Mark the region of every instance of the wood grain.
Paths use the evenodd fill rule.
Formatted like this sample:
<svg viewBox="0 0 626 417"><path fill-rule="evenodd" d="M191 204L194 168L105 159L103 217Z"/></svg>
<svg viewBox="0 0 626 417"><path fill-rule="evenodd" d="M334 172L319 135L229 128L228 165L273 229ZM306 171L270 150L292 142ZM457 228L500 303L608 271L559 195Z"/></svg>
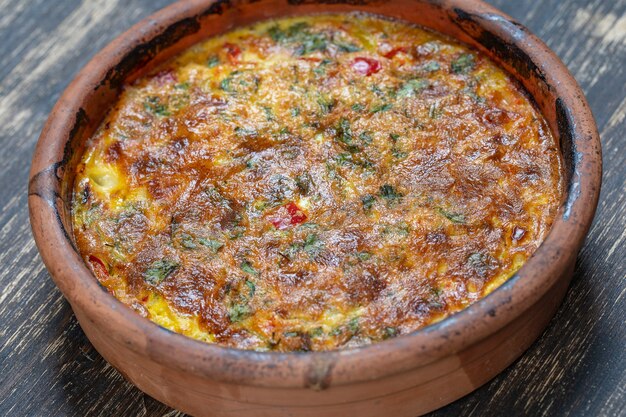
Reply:
<svg viewBox="0 0 626 417"><path fill-rule="evenodd" d="M100 48L137 21L170 2L163 0L62 0L0 0L0 191L0 399L0 416L172 416L181 415L138 391L103 360L86 339L67 304L46 273L33 242L28 221L26 191L30 159L39 133L56 99L77 72ZM626 72L626 0L551 0L526 2L494 0L490 2L519 20L546 41L566 63L583 88L596 117L603 143L604 157L604 182L596 220L579 258L574 280L564 303L544 334L521 359L480 389L431 415L440 416L530 415L535 416L626 416L626 149Z"/></svg>

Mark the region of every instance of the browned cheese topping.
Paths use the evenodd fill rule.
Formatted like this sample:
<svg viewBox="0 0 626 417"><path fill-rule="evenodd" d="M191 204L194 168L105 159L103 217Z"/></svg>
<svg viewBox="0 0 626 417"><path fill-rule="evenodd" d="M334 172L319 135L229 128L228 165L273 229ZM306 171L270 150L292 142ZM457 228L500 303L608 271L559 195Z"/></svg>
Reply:
<svg viewBox="0 0 626 417"><path fill-rule="evenodd" d="M78 167L72 211L74 231L80 252L102 285L123 303L164 327L199 340L244 349L288 351L325 350L358 346L405 334L438 321L484 297L513 275L547 235L561 198L561 164L557 145L545 122L520 87L486 57L443 36L406 24L368 15L313 15L265 22L201 42L125 88L118 101L90 141Z"/></svg>

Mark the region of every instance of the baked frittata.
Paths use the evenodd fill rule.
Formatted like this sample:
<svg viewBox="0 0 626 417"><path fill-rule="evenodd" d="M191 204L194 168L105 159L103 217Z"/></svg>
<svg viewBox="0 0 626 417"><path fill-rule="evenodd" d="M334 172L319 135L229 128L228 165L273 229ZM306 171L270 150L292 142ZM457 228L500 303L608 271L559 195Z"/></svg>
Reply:
<svg viewBox="0 0 626 417"><path fill-rule="evenodd" d="M89 142L78 168L72 209L74 232L79 249L101 284L124 304L163 327L203 341L243 349L287 351L327 350L365 345L413 331L440 320L484 297L512 276L535 251L548 232L561 199L561 163L556 140L525 92L486 56L441 35L401 22L361 13L297 17L263 22L203 41L124 88L118 101Z"/></svg>

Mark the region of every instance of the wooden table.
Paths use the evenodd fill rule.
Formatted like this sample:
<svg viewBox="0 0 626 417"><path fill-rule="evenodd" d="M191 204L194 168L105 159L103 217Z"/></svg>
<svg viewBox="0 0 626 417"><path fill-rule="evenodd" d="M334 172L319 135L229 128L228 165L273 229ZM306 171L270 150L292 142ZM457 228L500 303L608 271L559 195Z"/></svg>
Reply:
<svg viewBox="0 0 626 417"><path fill-rule="evenodd" d="M84 336L69 306L49 278L34 245L28 220L26 188L31 155L40 131L55 101L79 69L103 46L134 23L170 2L166 0L62 0L0 0L0 187L0 410L0 416L172 416L180 414L139 391L103 360ZM579 259L573 283L560 310L543 335L521 359L479 390L436 412L433 416L543 415L626 416L626 187L626 0L551 0L535 1L491 0L492 3L529 27L557 52L583 87L595 115L602 138L604 155L604 175L602 193L596 219Z"/></svg>

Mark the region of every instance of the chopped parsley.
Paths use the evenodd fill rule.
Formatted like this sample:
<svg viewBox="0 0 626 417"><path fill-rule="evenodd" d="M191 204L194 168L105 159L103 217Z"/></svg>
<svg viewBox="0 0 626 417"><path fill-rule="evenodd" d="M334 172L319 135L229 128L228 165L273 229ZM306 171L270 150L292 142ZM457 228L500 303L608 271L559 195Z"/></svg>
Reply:
<svg viewBox="0 0 626 417"><path fill-rule="evenodd" d="M379 193L382 198L386 200L391 202L396 201L402 198L403 194L397 191L393 186L389 184L385 184L379 188Z"/></svg>
<svg viewBox="0 0 626 417"><path fill-rule="evenodd" d="M194 241L193 237L187 234L182 234L181 237L181 244L184 248L189 249L195 249L197 246L195 242Z"/></svg>
<svg viewBox="0 0 626 417"><path fill-rule="evenodd" d="M249 261L245 260L241 262L240 267L242 271L246 273L254 276L258 276L259 272L255 269Z"/></svg>
<svg viewBox="0 0 626 417"><path fill-rule="evenodd" d="M453 212L446 210L438 206L437 210L439 214L443 216L449 220L453 223L458 224L465 224L466 222L465 216L461 213Z"/></svg>
<svg viewBox="0 0 626 417"><path fill-rule="evenodd" d="M428 81L421 79L413 79L405 82L398 90L396 94L398 98L413 97L418 94L428 86Z"/></svg>
<svg viewBox="0 0 626 417"><path fill-rule="evenodd" d="M247 280L246 279L245 284L249 290L248 297L251 298L255 295L256 291L256 285L253 281Z"/></svg>
<svg viewBox="0 0 626 417"><path fill-rule="evenodd" d="M467 260L467 265L476 272L481 275L485 275L489 270L494 269L498 266L498 261L487 253L472 253Z"/></svg>
<svg viewBox="0 0 626 417"><path fill-rule="evenodd" d="M395 337L399 334L399 330L395 327L385 327L384 332L383 339L387 339Z"/></svg>
<svg viewBox="0 0 626 417"><path fill-rule="evenodd" d="M364 210L367 211L371 209L376 201L376 197L373 195L368 194L362 197L361 200Z"/></svg>
<svg viewBox="0 0 626 417"><path fill-rule="evenodd" d="M365 108L364 104L356 103L351 106L352 110L356 112L360 112L364 110Z"/></svg>
<svg viewBox="0 0 626 417"><path fill-rule="evenodd" d="M326 69L327 65L332 64L330 63L334 62L328 59L325 59L321 61L317 67L313 69L313 71L316 75L321 76L325 75L326 73Z"/></svg>
<svg viewBox="0 0 626 417"><path fill-rule="evenodd" d="M358 333L360 327L359 326L359 318L357 317L351 318L347 325L348 329L354 334Z"/></svg>
<svg viewBox="0 0 626 417"><path fill-rule="evenodd" d="M456 74L467 74L475 68L475 58L473 54L463 54L451 62L451 71Z"/></svg>
<svg viewBox="0 0 626 417"><path fill-rule="evenodd" d="M370 132L362 132L361 134L360 132L359 138L363 143L367 145L371 144L373 140L372 136Z"/></svg>
<svg viewBox="0 0 626 417"><path fill-rule="evenodd" d="M179 268L179 264L175 261L163 259L153 262L149 268L144 272L143 277L146 282L151 285L158 285Z"/></svg>
<svg viewBox="0 0 626 417"><path fill-rule="evenodd" d="M149 96L144 103L144 108L148 111L160 117L163 117L171 115L166 105L162 103L160 98L157 96Z"/></svg>
<svg viewBox="0 0 626 417"><path fill-rule="evenodd" d="M357 252L356 255L357 259L358 259L361 261L366 261L370 259L372 255L371 253L364 251L362 252Z"/></svg>
<svg viewBox="0 0 626 417"><path fill-rule="evenodd" d="M229 320L233 323L239 322L245 319L251 315L251 311L249 306L245 303L235 303L231 305L228 311Z"/></svg>
<svg viewBox="0 0 626 417"><path fill-rule="evenodd" d="M308 55L317 51L326 51L328 43L326 35L322 33L318 33L310 31L310 27L308 23L304 22L297 22L283 30L279 25L274 25L268 29L268 35L276 42L294 47L294 55L299 56Z"/></svg>
<svg viewBox="0 0 626 417"><path fill-rule="evenodd" d="M305 237L303 248L304 252L308 254L312 258L316 257L323 251L324 247L324 243L320 240L316 234L310 234Z"/></svg>
<svg viewBox="0 0 626 417"><path fill-rule="evenodd" d="M207 65L210 69L211 68L215 67L220 64L220 60L218 56L217 55L213 55L209 57L207 61Z"/></svg>
<svg viewBox="0 0 626 417"><path fill-rule="evenodd" d="M308 172L304 172L304 173L297 175L295 179L296 185L299 191L304 195L308 194L310 191L312 180L311 176Z"/></svg>
<svg viewBox="0 0 626 417"><path fill-rule="evenodd" d="M373 106L370 111L373 113L384 112L389 110L393 108L393 105L389 103L384 103L384 104Z"/></svg>
<svg viewBox="0 0 626 417"><path fill-rule="evenodd" d="M352 153L360 151L360 148L354 144L352 131L349 120L345 118L341 118L338 125L337 130L337 140L344 145L347 150Z"/></svg>
<svg viewBox="0 0 626 417"><path fill-rule="evenodd" d="M235 134L240 137L251 138L255 138L259 135L258 134L257 130L248 127L244 127L236 126L234 130Z"/></svg>
<svg viewBox="0 0 626 417"><path fill-rule="evenodd" d="M202 245L207 247L216 254L223 246L223 243L220 242L216 240L204 238L197 238L198 242Z"/></svg>
<svg viewBox="0 0 626 417"><path fill-rule="evenodd" d="M322 112L322 114L329 114L333 109L336 103L334 99L321 95L320 96L317 100L317 102Z"/></svg>
<svg viewBox="0 0 626 417"><path fill-rule="evenodd" d="M351 43L343 42L334 40L334 44L339 48L340 51L347 53L362 51L360 47Z"/></svg>
<svg viewBox="0 0 626 417"><path fill-rule="evenodd" d="M434 72L439 70L440 68L440 64L436 61L430 61L420 67L420 71L421 70L428 72Z"/></svg>

